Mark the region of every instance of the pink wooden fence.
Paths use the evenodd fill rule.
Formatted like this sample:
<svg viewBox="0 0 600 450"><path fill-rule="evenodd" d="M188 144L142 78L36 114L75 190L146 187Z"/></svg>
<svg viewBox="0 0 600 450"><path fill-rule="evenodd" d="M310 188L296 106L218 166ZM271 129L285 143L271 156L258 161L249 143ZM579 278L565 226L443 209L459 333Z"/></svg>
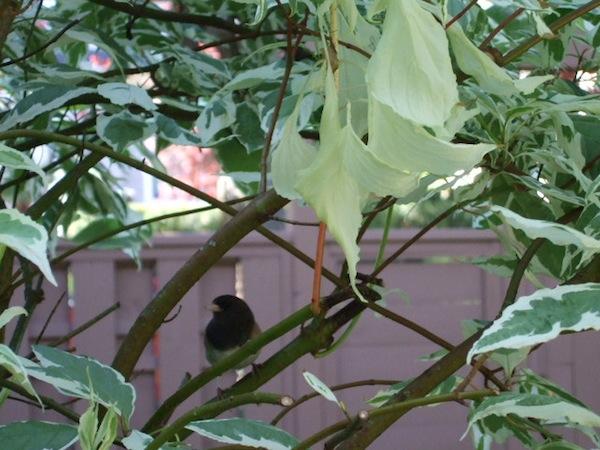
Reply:
<svg viewBox="0 0 600 450"><path fill-rule="evenodd" d="M176 390L187 372L195 375L207 365L203 355L202 332L210 316L205 307L216 295L228 293L241 295L251 304L263 330L305 304L309 300L312 273L308 268L260 236L252 234L242 241L186 295L175 318L164 325L139 362L133 379L138 395L134 426L142 424L161 400ZM69 291L70 301L62 303L46 331L44 342L50 342L118 301L121 307L94 327L71 341L78 351L109 363L122 339L138 314L156 291L209 236L203 234L155 238L153 246L142 251L143 264L140 270L123 254L115 251L84 251L73 256L66 265L54 269L60 287L47 287L45 300L35 312L28 342L33 343L54 303L63 292ZM497 253L500 246L490 233L469 230L434 230L383 273L386 286L402 288L411 299L410 304L392 296L387 306L456 343L462 339L460 320L464 318L493 318L501 301L506 282L463 262L459 258ZM404 379L415 376L429 365L418 358L439 349L411 331L366 312L349 340L336 353L320 360L307 355L263 388L267 391L281 392L297 397L310 391L301 378L301 370L309 370L331 385L369 378ZM600 334L585 333L561 338L536 352L530 367L561 384L600 411L600 394L596 386L600 371ZM456 403L440 407L419 409L408 414L373 445L375 449L424 450L438 448L450 450L472 448L468 438L458 441L465 428L466 408ZM281 422L284 428L302 438L343 417L333 405L317 399L300 407ZM15 419L43 417L36 408L10 400L0 411L0 424ZM365 407L364 401L378 391L377 386L343 391L339 395L354 413ZM314 252L315 231L311 228L292 231L286 228L280 231L306 252ZM378 232L370 232L365 236L360 267L366 273L372 268L378 245ZM230 385L233 376L224 376L206 387L180 407L181 412L215 395L217 387ZM278 409L274 407L248 407L238 412L248 417L270 420ZM326 248L327 267L339 268L344 257L331 241ZM398 230L391 233L388 249L392 251L413 235L414 230ZM259 361L276 351L294 336L279 339L264 350ZM195 441L202 449L217 445L203 441ZM518 449L519 445L513 443L499 448ZM42 388L43 393L55 395L51 388ZM443 263L437 257L443 255L452 257ZM45 414L46 419L57 416Z"/></svg>

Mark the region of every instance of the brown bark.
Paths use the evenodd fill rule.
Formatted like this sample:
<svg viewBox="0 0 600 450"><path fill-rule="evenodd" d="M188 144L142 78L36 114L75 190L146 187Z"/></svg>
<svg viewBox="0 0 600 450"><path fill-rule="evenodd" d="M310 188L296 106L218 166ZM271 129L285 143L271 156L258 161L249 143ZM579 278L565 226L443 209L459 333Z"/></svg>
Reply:
<svg viewBox="0 0 600 450"><path fill-rule="evenodd" d="M13 21L18 14L20 9L20 2L16 0L0 0L0 59L2 56L2 52L6 38L10 31L12 26Z"/></svg>

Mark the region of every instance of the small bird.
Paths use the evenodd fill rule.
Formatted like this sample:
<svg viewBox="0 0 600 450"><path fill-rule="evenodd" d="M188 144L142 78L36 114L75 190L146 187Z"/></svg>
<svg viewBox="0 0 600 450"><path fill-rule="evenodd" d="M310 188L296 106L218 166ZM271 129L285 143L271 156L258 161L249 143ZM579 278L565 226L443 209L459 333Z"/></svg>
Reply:
<svg viewBox="0 0 600 450"><path fill-rule="evenodd" d="M214 299L209 307L213 312L213 316L205 329L204 342L207 360L213 365L235 351L249 340L262 332L256 322L252 311L245 301L233 295L222 295ZM232 369L241 369L253 363L259 355L257 351ZM241 377L239 371L237 377Z"/></svg>

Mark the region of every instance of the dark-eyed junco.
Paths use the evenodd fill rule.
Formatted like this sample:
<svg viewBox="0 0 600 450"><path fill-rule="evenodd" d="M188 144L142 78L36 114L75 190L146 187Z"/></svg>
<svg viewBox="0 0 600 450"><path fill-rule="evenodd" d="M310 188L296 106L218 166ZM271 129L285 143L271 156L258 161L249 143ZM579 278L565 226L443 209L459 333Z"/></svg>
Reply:
<svg viewBox="0 0 600 450"><path fill-rule="evenodd" d="M207 360L213 365L223 358L235 351L249 340L261 333L260 329L249 306L241 299L232 295L223 295L214 299L209 307L213 312L213 316L206 328L204 339ZM251 355L232 369L240 369L253 363L259 353Z"/></svg>

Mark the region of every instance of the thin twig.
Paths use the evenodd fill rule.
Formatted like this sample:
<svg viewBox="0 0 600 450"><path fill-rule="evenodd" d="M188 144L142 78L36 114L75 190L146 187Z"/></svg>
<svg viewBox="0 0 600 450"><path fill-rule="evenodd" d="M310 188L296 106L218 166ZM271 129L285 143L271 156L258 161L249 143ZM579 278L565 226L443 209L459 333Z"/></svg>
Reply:
<svg viewBox="0 0 600 450"><path fill-rule="evenodd" d="M443 348L450 351L454 349L455 346L436 334L414 322L384 307L373 302L368 302L367 305L368 308L385 317L420 335ZM481 371L482 375L497 386L500 390L507 390L507 387L496 377L494 375L492 371L485 367L478 367L475 369Z"/></svg>
<svg viewBox="0 0 600 450"><path fill-rule="evenodd" d="M94 317L65 335L49 344L49 346L54 347L58 346L68 341L72 338L82 333L116 310L120 307L120 303L117 302Z"/></svg>
<svg viewBox="0 0 600 450"><path fill-rule="evenodd" d="M520 6L510 15L500 22L496 28L483 40L479 47L480 49L485 50L489 45L495 36L506 27L521 14L526 10Z"/></svg>
<svg viewBox="0 0 600 450"><path fill-rule="evenodd" d="M81 18L75 20L71 22L60 31L56 35L51 38L43 45L37 49L30 52L18 58L14 59L1 63L0 62L0 67L5 67L10 65L19 63L44 50L60 39L60 37L64 34L71 28L80 23L82 20Z"/></svg>
<svg viewBox="0 0 600 450"><path fill-rule="evenodd" d="M554 34L556 33L562 28L566 26L578 18L591 11L600 5L600 0L593 0L579 8L568 13L558 19L548 26ZM543 37L536 35L532 37L504 55L498 63L501 66L505 65L519 57L525 53L531 48L543 40Z"/></svg>
<svg viewBox="0 0 600 450"><path fill-rule="evenodd" d="M292 40L292 31L293 23L291 17L287 18L288 23L286 37L287 46L286 47L286 64L279 91L277 100L275 104L270 125L265 138L265 143L261 157L261 169L260 192L266 192L267 186L268 160L272 143L273 137L285 96L289 80L294 64L295 55L304 35L299 33L294 44Z"/></svg>
<svg viewBox="0 0 600 450"><path fill-rule="evenodd" d="M471 0L464 8L449 21L448 22L445 27L447 29L461 18L476 4L478 0Z"/></svg>
<svg viewBox="0 0 600 450"><path fill-rule="evenodd" d="M65 407L56 401L48 397L43 396L39 396L44 406L44 407L53 410L76 423L79 421L79 415L70 409ZM36 402L37 398L29 393L21 386L8 380L4 379L0 376L0 386L8 389L32 401ZM41 407L40 405L36 403L37 407Z"/></svg>
<svg viewBox="0 0 600 450"><path fill-rule="evenodd" d="M319 226L319 222L313 222L299 221L280 217L274 216L270 216L269 220L274 221L285 223L293 225L302 226L317 227Z"/></svg>
<svg viewBox="0 0 600 450"><path fill-rule="evenodd" d="M42 328L35 341L35 344L38 344L41 340L51 320L58 308L60 304L66 297L66 291L63 291L63 292L56 302L49 314Z"/></svg>
<svg viewBox="0 0 600 450"><path fill-rule="evenodd" d="M369 380L362 380L328 387L333 391L337 391L357 387L383 385L392 385L398 383L398 380L367 379ZM271 421L271 425L277 425L290 411L309 400L322 395L316 392L312 392L301 397L296 400L290 405L281 410Z"/></svg>
<svg viewBox="0 0 600 450"><path fill-rule="evenodd" d="M345 428L355 422L359 423L367 419L378 417L390 414L398 413L398 411L408 411L417 407L441 403L452 402L462 400L476 400L498 394L492 390L481 390L479 391L454 393L410 399L405 401L396 403L365 411L361 411L358 416L350 420L346 419L340 421L314 434L294 447L294 450L305 450L309 448L330 435Z"/></svg>

